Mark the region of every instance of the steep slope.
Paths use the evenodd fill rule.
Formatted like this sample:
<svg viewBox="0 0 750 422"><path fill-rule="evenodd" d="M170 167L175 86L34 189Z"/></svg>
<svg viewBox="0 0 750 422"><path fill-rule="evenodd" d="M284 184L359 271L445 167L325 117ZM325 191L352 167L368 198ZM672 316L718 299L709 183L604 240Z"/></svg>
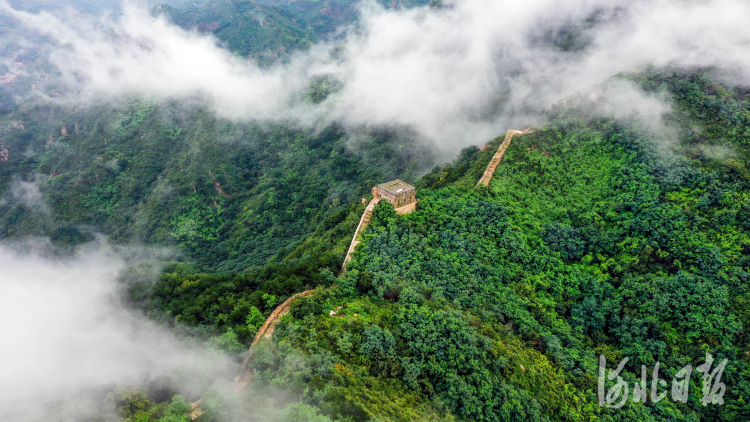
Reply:
<svg viewBox="0 0 750 422"><path fill-rule="evenodd" d="M380 204L346 275L332 287L292 301L290 317L281 320L260 359L252 363L260 389L292 374L291 364L311 368L296 384L299 397L334 418L401 420L397 414L422 405L437 417L477 420L742 420L749 415L744 398L750 383L750 369L746 358L748 281L750 241L750 189L744 177L746 112L750 107L742 91L723 86L705 74L647 70L647 74L629 76L648 88L658 83L672 94L677 108L666 117L680 135L677 143L664 148L670 132L657 133L634 120L621 121L591 116L587 107L557 109L549 126L515 139L487 188L473 189L462 181L471 169L488 165L487 151L468 151L477 161L458 161L459 174L451 177L453 167L436 171L422 186L454 178L453 186L418 190L421 201L417 212L398 217L386 203ZM729 362L721 380L727 387L723 405L702 405L700 373L694 373L687 404L669 398L644 405L629 400L622 409L608 409L597 404L598 355L604 355L612 368L624 357L630 358L622 376L632 386L643 364L651 371L658 360L666 380L685 364L703 365L706 351ZM732 155L710 155L708 146L733 145ZM404 403L394 398L408 393L414 401ZM706 131L696 138L697 126Z"/></svg>
<svg viewBox="0 0 750 422"><path fill-rule="evenodd" d="M131 291L132 297L158 319L243 358L243 351L263 330L262 324L277 305L287 298L288 314L272 319L274 336L257 341L246 367L252 384L235 403L216 391L206 393L202 406L204 417L230 421L265 417L266 404L305 410L296 420L668 420L745 420L750 414L745 398L750 390L750 368L747 361L750 254L750 191L746 171L750 104L746 91L722 85L708 73L647 69L613 80L551 109L548 124L513 140L487 186L474 187L504 139L497 138L485 149L467 148L450 167L437 168L416 183L420 204L415 213L399 217L385 201L378 205L344 276L335 278L365 207L358 199L326 218L295 248L279 253L264 267L255 267L241 275L211 273L187 264L170 265L152 289ZM633 387L643 364L650 372L658 361L665 381L688 363L698 369L709 352L718 362L728 359L721 380L726 386L722 405L703 403L701 372L694 370L686 403L669 398L644 404L629 399L622 409L600 407L597 383L599 356L604 356L610 369L627 356L622 376ZM623 78L671 97L674 108L663 116L667 129L633 117L614 119L599 112L601 104ZM311 290L306 296L289 299L293 294Z"/></svg>
<svg viewBox="0 0 750 422"><path fill-rule="evenodd" d="M89 241L95 233L106 234L112 242L175 246L185 254L188 260L210 271L237 272L264 265L273 257L287 255L328 218L365 193L369 186L385 179L402 178L413 180L419 170L431 164L430 152L390 128L361 129L356 142L336 123L313 131L289 123L239 122L216 118L205 99L159 100L134 97L75 105L66 102L76 91L62 81L45 53L53 41L25 29L12 19L4 16L0 35L9 41L2 50L18 62L0 65L0 131L0 237L46 236L63 247ZM163 4L154 11L169 14L187 28L203 31L203 25L216 21L227 25L217 33L235 53L259 56L284 45L287 29L292 39L317 40L298 19L280 6L249 2L210 2L178 9ZM325 81L299 93L299 102L319 102L328 93ZM264 31L262 36L280 44L269 47L251 36L249 26ZM235 36L258 50L246 51L227 34L234 28L243 28ZM27 38L32 45L21 47L18 38ZM304 47L290 44L288 51Z"/></svg>
<svg viewBox="0 0 750 422"><path fill-rule="evenodd" d="M202 265L212 267L225 262L224 270L240 271L252 265L263 265L269 258L313 231L320 221L366 191L365 187L385 178L410 177L405 170L426 165L425 155L403 150L394 154L391 148L396 137L386 131L374 134L356 155L348 148L345 132L333 126L317 134L280 125L265 126L233 123L216 119L206 109L135 101L116 107L102 105L79 111L41 103L31 104L0 118L6 133L2 141L8 156L2 167L0 232L3 236L46 235L62 240L84 240L97 230L109 235L113 241L179 245ZM46 121L33 116L46 115Z"/></svg>
<svg viewBox="0 0 750 422"><path fill-rule="evenodd" d="M346 131L334 124L315 133L285 124L236 123L215 118L204 103L153 102L137 97L79 108L22 94L37 83L49 97L65 97L68 88L58 83L47 63L30 61L3 67L0 115L0 237L49 236L58 246L76 245L104 232L114 242L173 246L185 253L182 262L167 265L156 285L132 285L129 299L155 319L242 359L242 351L257 337L252 359L246 362L254 386L230 416L224 399L207 394L205 419L240 420L258 417L259 400L302 401L311 420L740 420L750 417L746 398L750 392L749 344L750 198L750 91L723 85L708 72L647 68L618 78L669 97L674 109L655 123L625 116L617 120L600 111L610 83L553 107L544 126L505 145L498 137L486 149L466 148L451 166L436 168L416 182L421 202L418 212L399 218L385 202L377 206L344 275L335 277L365 208L359 202L372 184L395 178L414 179L433 157L389 128L370 130L353 149ZM155 8L183 27L216 34L233 52L270 64L330 34L333 27L355 15L354 2L242 2L212 2L179 10L163 6ZM668 400L608 410L597 404L597 365L600 354L612 363L629 357L624 377L633 386L641 364L651 369L659 362L668 378L686 364L701 365L707 352L730 362L722 380L728 384L723 406L703 406L700 375L695 372L687 404ZM327 93L322 84L300 93L301 101L317 102ZM262 341L270 326L276 334ZM502 149L503 162L492 155Z"/></svg>

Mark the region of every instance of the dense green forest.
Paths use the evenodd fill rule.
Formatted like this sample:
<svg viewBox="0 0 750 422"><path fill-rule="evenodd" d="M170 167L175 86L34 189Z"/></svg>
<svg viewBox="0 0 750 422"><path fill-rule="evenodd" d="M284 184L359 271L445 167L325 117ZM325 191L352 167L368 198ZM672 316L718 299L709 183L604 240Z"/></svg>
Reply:
<svg viewBox="0 0 750 422"><path fill-rule="evenodd" d="M312 295L295 299L271 339L260 340L249 357L250 387L237 391L213 387L199 397L182 397L173 388L112 386L107 398L123 421L190 421L191 403L201 398L202 421L278 420L282 421L737 421L750 419L750 274L750 90L729 85L711 69L646 68L615 76L595 88L599 101L581 93L550 108L534 131L514 138L488 187L474 186L503 138L492 139L487 148L467 147L452 162L428 171L437 158L405 130L388 127L350 129L334 124L315 130L284 122L235 122L217 118L203 100L176 102L133 97L78 106L51 100L68 94L41 53L23 59L26 71L0 90L0 239L47 236L63 253L104 233L111 243L169 247L178 252L152 283L141 282L134 267L126 291L128 305L160 324L242 362L257 331L275 307L297 292L315 289ZM355 24L355 2L331 1L230 1L197 3L180 9L158 4L152 11L185 28L213 35L235 53L268 66L335 33L340 24ZM687 399L639 403L629 396L623 408L604 408L598 388L599 358L604 355L609 370L628 357L621 376L631 387L639 381L642 364L650 372L658 364L666 381L687 365L694 366ZM396 177L415 184L419 201L416 212L399 217L387 201L381 201L345 273L338 272L373 185ZM671 103L665 116L608 116L599 104L625 83ZM727 385L722 404L705 404L704 382L698 369L708 354L727 363L720 380ZM330 93L324 80L300 94L300 101L317 102ZM425 3L403 1L386 4L397 9ZM38 85L48 97L23 94ZM19 47L9 42L2 52Z"/></svg>
<svg viewBox="0 0 750 422"><path fill-rule="evenodd" d="M254 58L262 65L268 65L287 58L290 52L307 49L314 43L341 35L340 28L345 25L355 25L360 3L356 0L316 0L312 1L300 0L263 0L259 1L241 0L214 1L189 4L182 8L176 8L166 4L160 4L154 7L153 14L157 16L163 16L173 23L187 29L193 29L203 33L210 33L217 37L226 47L237 54ZM377 2L387 8L401 9L427 4L427 0L406 0L388 1L382 0Z"/></svg>
<svg viewBox="0 0 750 422"><path fill-rule="evenodd" d="M374 183L399 177L412 181L436 159L425 145L420 144L404 129L381 127L345 129L335 123L318 129L303 128L292 122L239 122L216 118L206 100L197 96L192 100L163 100L134 97L70 105L64 100L75 96L75 88L66 85L45 54L49 40L28 30L14 20L3 15L0 36L11 39L2 46L5 54L25 46L17 37L27 37L41 47L28 49L17 58L23 71L9 84L0 84L0 127L4 131L0 151L6 151L0 174L0 237L47 236L60 245L74 245L93 239L93 233L104 233L114 242L177 246L187 261L205 269L239 273L267 263L273 256L289 254L308 234L325 225L328 218L349 207L351 201L361 198ZM223 17L233 22L255 14L246 10L252 2L207 2L176 10L167 5L156 5L154 14L169 10L191 16L183 26L197 30L208 20ZM214 34L237 54L248 55L266 64L264 50L249 52L235 45L232 36L250 41L249 28L228 37L218 28ZM298 101L316 103L330 94L331 84L321 79L299 95ZM279 33L268 33L263 36L279 41ZM301 31L305 24L289 21ZM286 53L305 47L295 44Z"/></svg>
<svg viewBox="0 0 750 422"><path fill-rule="evenodd" d="M1 205L0 232L3 236L44 235L66 242L86 241L94 230L105 232L115 241L180 246L193 262L205 267L240 272L253 265L261 265L283 248L291 247L326 219L369 190L369 186L384 178L413 177L417 169L426 165L430 157L416 145L395 150L392 130L373 131L356 146L360 152L355 152L341 129L331 126L318 133L285 125L243 125L218 120L202 107L187 108L169 104L154 104L135 99L120 106L101 105L78 111L36 102L3 116L7 134L3 142L9 157L0 170L3 174L0 191L11 197L13 187L22 181L35 184L46 199L44 204L7 200ZM35 114L49 116L45 122L33 118Z"/></svg>
<svg viewBox="0 0 750 422"><path fill-rule="evenodd" d="M655 131L636 117L615 120L590 114L589 104L552 107L546 125L514 140L489 187L473 187L502 138L483 151L468 147L450 166L436 168L418 180L418 211L398 217L388 202L381 202L346 274L337 279L336 271L363 207L356 202L333 215L292 252L264 270L235 275L210 273L178 263L166 269L143 303L154 316L196 336L223 333L214 344L240 356L271 309L291 293L318 286L313 295L292 301L292 312L281 320L272 340L260 342L251 355L252 385L236 403L214 389L204 395L205 420L277 419L282 420L469 420L738 421L750 417L747 399L750 393L748 287L750 260L750 193L746 166L750 141L750 93L717 82L709 72L651 68L614 78L599 88L604 92L617 81L631 80L648 92L669 93L675 107L664 117L671 130ZM722 405L704 405L700 373L693 372L688 400L636 403L630 397L624 407L610 410L597 404L598 358L604 355L610 369L627 356L623 377L632 387L643 365L650 371L659 361L662 378L669 380L685 365L701 366L708 351L717 361L729 360L721 379L727 386ZM132 421L163 418L167 403L128 414ZM277 282L257 283L277 273Z"/></svg>

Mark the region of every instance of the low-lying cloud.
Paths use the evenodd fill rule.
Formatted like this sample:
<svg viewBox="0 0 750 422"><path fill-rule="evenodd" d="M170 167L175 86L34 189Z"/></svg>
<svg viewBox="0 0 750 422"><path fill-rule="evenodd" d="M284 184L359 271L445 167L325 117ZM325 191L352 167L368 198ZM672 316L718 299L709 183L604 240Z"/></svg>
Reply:
<svg viewBox="0 0 750 422"><path fill-rule="evenodd" d="M317 45L308 51L298 53L285 63L264 69L221 48L212 37L185 31L136 7L126 6L122 17L94 20L72 15L66 17L19 12L6 5L1 10L60 42L51 58L71 86L76 86L84 97L117 96L134 93L171 98L198 95L208 97L220 117L248 120L285 119L311 127L336 121L349 125L386 125L409 126L427 140L452 151L469 144L477 144L509 128L533 124L540 110L567 96L619 72L632 70L645 64L715 67L731 71L736 83L750 83L750 57L746 54L750 39L750 4L740 0L685 1L681 0L639 1L580 0L571 2L544 0L521 2L506 0L447 0L441 8L422 7L404 11L386 10L370 2L362 5L360 24L341 42ZM300 92L321 76L339 80L342 88L319 104L298 101ZM566 38L577 45L565 47Z"/></svg>
<svg viewBox="0 0 750 422"><path fill-rule="evenodd" d="M15 200L23 204L31 210L41 212L45 214L50 214L50 210L46 203L45 203L43 195L39 189L40 182L39 175L35 175L35 179L32 181L26 181L19 178L14 179L11 184L11 194L14 199Z"/></svg>
<svg viewBox="0 0 750 422"><path fill-rule="evenodd" d="M101 239L80 248L72 258L51 257L49 246L45 241L27 241L19 243L0 243L0 362L4 363L0 375L0 420L22 419L40 413L55 400L89 389L115 383L138 383L146 373L152 377L172 374L179 370L186 375L200 373L205 377L231 377L238 370L220 354L207 352L197 345L187 346L171 332L124 308L118 299L118 276L131 257L143 254L122 254ZM184 386L183 393L203 393Z"/></svg>

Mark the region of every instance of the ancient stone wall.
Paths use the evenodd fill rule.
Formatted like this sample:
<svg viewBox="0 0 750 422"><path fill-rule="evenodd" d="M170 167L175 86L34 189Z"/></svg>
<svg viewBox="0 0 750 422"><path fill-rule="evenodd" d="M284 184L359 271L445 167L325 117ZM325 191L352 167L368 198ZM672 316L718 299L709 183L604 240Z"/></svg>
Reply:
<svg viewBox="0 0 750 422"><path fill-rule="evenodd" d="M263 325L259 328L249 349L249 353L243 363L243 372L236 380L239 389L246 386L250 377L248 365L252 354L253 348L260 339L265 338L270 338L272 335L276 325L282 316L289 312L289 307L292 300L297 297L307 296L311 294L314 290L308 290L294 295L290 297L275 309L272 313L266 320Z"/></svg>
<svg viewBox="0 0 750 422"><path fill-rule="evenodd" d="M375 207L379 202L380 198L376 196L370 202L362 215L359 223L356 229L351 242L348 250L341 270L341 275L346 269L346 264L351 260L351 256L355 248L360 241L359 235L363 232L369 223L372 217L373 212Z"/></svg>
<svg viewBox="0 0 750 422"><path fill-rule="evenodd" d="M377 188L373 188L374 196L385 199L392 203L395 209L399 209L404 208L411 204L416 202L416 191L414 187L398 179L393 181L381 184ZM401 212L398 214L403 214L408 212Z"/></svg>
<svg viewBox="0 0 750 422"><path fill-rule="evenodd" d="M397 213L397 214L402 215L410 213L416 210L416 206L417 202L415 201L411 201L413 202L409 202L405 205L400 207L394 208Z"/></svg>
<svg viewBox="0 0 750 422"><path fill-rule="evenodd" d="M504 140L500 145L498 149L487 166L482 176L475 186L483 185L488 186L494 174L494 172L501 160L505 152L511 143L513 136L518 135L522 135L526 132L515 130L508 131Z"/></svg>
<svg viewBox="0 0 750 422"><path fill-rule="evenodd" d="M270 338L274 332L275 326L283 315L289 312L289 305L294 298L311 294L314 290L308 290L292 296L276 308L259 329L249 349L249 353L243 364L243 372L236 380L237 389L243 388L248 384L250 377L248 365L252 354L253 348L261 338ZM346 264L351 260L351 256L355 248L360 242L360 234L365 230L371 219L375 207L385 193L384 184L372 189L373 198L367 206L356 229L342 267L341 274L346 270ZM528 133L528 129L524 131L512 130L507 133L505 138L494 155L477 184L487 186L491 180L494 172L511 142L513 136ZM392 198L386 198L392 202L397 213L404 214L414 211L416 207L416 201L413 186L410 190L398 196L391 194ZM396 206L405 202L404 206ZM199 415L203 412L198 408Z"/></svg>

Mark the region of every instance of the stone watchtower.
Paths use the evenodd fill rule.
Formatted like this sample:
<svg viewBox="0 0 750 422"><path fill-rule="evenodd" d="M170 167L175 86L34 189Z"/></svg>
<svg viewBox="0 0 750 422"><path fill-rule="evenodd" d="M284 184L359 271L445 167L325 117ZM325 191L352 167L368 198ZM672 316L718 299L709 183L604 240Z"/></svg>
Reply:
<svg viewBox="0 0 750 422"><path fill-rule="evenodd" d="M416 206L416 197L415 199L416 190L414 187L400 180L396 180L381 184L380 184L372 189L373 197L381 199L386 199L391 203L398 214L407 214L415 210Z"/></svg>

